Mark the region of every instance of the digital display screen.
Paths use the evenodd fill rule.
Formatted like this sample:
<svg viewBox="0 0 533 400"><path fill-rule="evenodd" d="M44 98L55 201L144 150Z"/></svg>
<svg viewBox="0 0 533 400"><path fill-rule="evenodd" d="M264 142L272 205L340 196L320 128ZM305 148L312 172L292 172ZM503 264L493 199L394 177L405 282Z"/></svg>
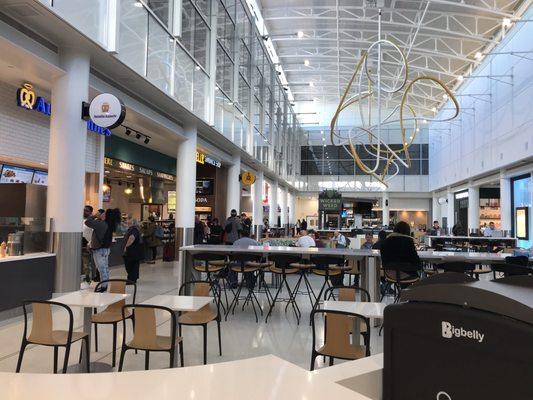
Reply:
<svg viewBox="0 0 533 400"><path fill-rule="evenodd" d="M5 165L4 164L0 178L0 183L31 183L33 178L34 170L30 169Z"/></svg>
<svg viewBox="0 0 533 400"><path fill-rule="evenodd" d="M516 237L521 240L529 240L528 230L529 220L528 211L528 207L517 207L515 213L516 213L515 217L516 227Z"/></svg>
<svg viewBox="0 0 533 400"><path fill-rule="evenodd" d="M48 173L43 171L35 171L32 182L33 184L42 185L46 186L48 182Z"/></svg>
<svg viewBox="0 0 533 400"><path fill-rule="evenodd" d="M214 180L212 179L201 179L196 181L196 194L199 195L213 195L214 193Z"/></svg>

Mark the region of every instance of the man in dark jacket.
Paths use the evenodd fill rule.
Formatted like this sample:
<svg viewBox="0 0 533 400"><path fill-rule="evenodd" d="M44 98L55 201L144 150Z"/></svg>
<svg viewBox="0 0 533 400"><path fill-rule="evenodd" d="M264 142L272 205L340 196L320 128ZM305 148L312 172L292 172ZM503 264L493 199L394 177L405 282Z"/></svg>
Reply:
<svg viewBox="0 0 533 400"><path fill-rule="evenodd" d="M90 243L89 245L93 256L94 263L98 270L100 275L100 281L105 281L109 279L109 275L108 258L109 256L113 230L110 229L106 221L106 213L100 213L100 211L96 214L85 219L85 225L93 230ZM107 287L103 285L100 289L102 291L106 291Z"/></svg>
<svg viewBox="0 0 533 400"><path fill-rule="evenodd" d="M395 265L402 264L409 264L419 266L421 266L421 264L413 239L410 235L410 227L406 222L400 221L395 226L393 233L387 236L387 238L382 243L380 251L382 264L385 270L392 270ZM417 275L415 271L410 271L406 272L401 272L400 278L404 278ZM390 266L392 268L386 268Z"/></svg>
<svg viewBox="0 0 533 400"><path fill-rule="evenodd" d="M241 221L235 209L232 209L230 217L226 221L224 226L225 236L225 245L231 245L237 240L238 240L243 229Z"/></svg>

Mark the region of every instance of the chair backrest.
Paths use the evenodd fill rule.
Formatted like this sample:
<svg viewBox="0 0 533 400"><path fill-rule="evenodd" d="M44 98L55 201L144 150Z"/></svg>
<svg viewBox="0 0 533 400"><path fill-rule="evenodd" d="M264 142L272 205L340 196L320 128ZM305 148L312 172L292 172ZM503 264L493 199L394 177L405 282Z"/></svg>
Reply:
<svg viewBox="0 0 533 400"><path fill-rule="evenodd" d="M268 256L268 260L274 262L275 267L283 269L288 268L290 264L295 263L297 263L301 261L301 257L295 255L277 254L272 254Z"/></svg>
<svg viewBox="0 0 533 400"><path fill-rule="evenodd" d="M73 328L73 314L71 309L66 305L52 301L30 300L23 302L24 320L24 338L27 338L31 342L36 343L48 344L53 342L52 337L53 327L52 306L56 306L65 309L69 315L68 322L68 331L66 344L71 340ZM27 313L28 314L27 306L31 304L33 313L31 331L29 336L27 337L28 323Z"/></svg>
<svg viewBox="0 0 533 400"><path fill-rule="evenodd" d="M112 279L101 281L96 285L95 290L96 292L103 284L107 285L107 290L109 293L122 294L126 294L126 285L133 285L133 295L131 303L135 304L136 298L136 292L137 288L135 282L124 279L120 279ZM107 307L106 310L120 313L122 308L126 303L125 299L118 302L112 304Z"/></svg>
<svg viewBox="0 0 533 400"><path fill-rule="evenodd" d="M158 348L157 335L157 330L156 311L162 311L169 314L170 318L170 338L176 338L176 315L172 310L166 307L142 304L130 304L122 307L123 323L123 342L125 345L126 339L126 325L125 318L129 309L135 317L135 321L132 340L137 348L145 349Z"/></svg>
<svg viewBox="0 0 533 400"><path fill-rule="evenodd" d="M516 276L533 274L533 269L526 265L514 264L507 263L505 264L492 264L491 269L495 272L499 272L503 273L505 277L512 276Z"/></svg>
<svg viewBox="0 0 533 400"><path fill-rule="evenodd" d="M324 294L324 299L328 300L332 298L341 301L357 301L357 295L359 294L362 302L370 302L370 295L368 291L362 288L354 286L334 286L326 290ZM335 292L338 294L335 297Z"/></svg>
<svg viewBox="0 0 533 400"><path fill-rule="evenodd" d="M507 264L511 264L524 266L528 266L529 262L529 260L527 256L508 256L504 259Z"/></svg>
<svg viewBox="0 0 533 400"><path fill-rule="evenodd" d="M220 288L217 282L213 281L208 281L195 280L184 282L180 287L178 293L180 295L184 295L186 292L191 293L192 296L201 296L208 297L213 295L217 309L217 316L220 316L220 311L221 293ZM204 307L210 307L210 304L209 304Z"/></svg>
<svg viewBox="0 0 533 400"><path fill-rule="evenodd" d="M328 347L328 351L339 356L345 355L348 358L354 346L350 340L354 319L357 319L365 325L367 334L364 338L366 349L366 356L370 355L369 349L370 337L370 328L369 319L359 314L347 312L327 310L317 309L311 313L311 318L313 333L313 348L316 349L316 329L315 320L317 315L324 315L324 345Z"/></svg>
<svg viewBox="0 0 533 400"><path fill-rule="evenodd" d="M330 265L334 265L339 266L344 265L345 261L344 257L332 256L312 256L311 259L311 263L323 268L328 268Z"/></svg>
<svg viewBox="0 0 533 400"><path fill-rule="evenodd" d="M451 272L464 273L469 272L474 270L475 266L475 264L464 262L457 261L455 262L447 262L442 264L437 268L440 268L447 272Z"/></svg>

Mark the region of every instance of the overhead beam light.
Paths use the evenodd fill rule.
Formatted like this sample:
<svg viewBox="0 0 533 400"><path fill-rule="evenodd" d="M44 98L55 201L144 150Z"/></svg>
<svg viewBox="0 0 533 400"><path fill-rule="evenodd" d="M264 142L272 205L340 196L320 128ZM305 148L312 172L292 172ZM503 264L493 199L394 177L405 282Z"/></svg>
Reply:
<svg viewBox="0 0 533 400"><path fill-rule="evenodd" d="M503 18L502 23L503 27L507 27L506 28L511 26L512 24L512 20L509 18Z"/></svg>
<svg viewBox="0 0 533 400"><path fill-rule="evenodd" d="M458 77L457 75L457 80L458 82L462 82L464 80L464 76L463 75L459 75Z"/></svg>
<svg viewBox="0 0 533 400"><path fill-rule="evenodd" d="M136 1L133 5L138 8L142 8L143 6L143 5L140 1Z"/></svg>
<svg viewBox="0 0 533 400"><path fill-rule="evenodd" d="M298 31L297 33L297 37L299 38L303 38L304 34L303 31Z"/></svg>
<svg viewBox="0 0 533 400"><path fill-rule="evenodd" d="M483 57L483 53L482 53L478 51L477 53L476 51L474 58L478 61L480 61Z"/></svg>
<svg viewBox="0 0 533 400"><path fill-rule="evenodd" d="M304 59L304 64L305 66L309 66L310 64L310 62L307 58L305 61Z"/></svg>

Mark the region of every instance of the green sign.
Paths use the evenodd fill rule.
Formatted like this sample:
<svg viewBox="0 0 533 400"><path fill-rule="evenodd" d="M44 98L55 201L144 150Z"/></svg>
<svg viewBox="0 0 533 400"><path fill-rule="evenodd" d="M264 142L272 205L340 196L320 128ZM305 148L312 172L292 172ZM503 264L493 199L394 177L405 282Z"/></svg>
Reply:
<svg viewBox="0 0 533 400"><path fill-rule="evenodd" d="M341 193L335 190L325 190L319 194L319 200L318 198L319 206L319 211L334 212L338 212L342 210L342 197Z"/></svg>

